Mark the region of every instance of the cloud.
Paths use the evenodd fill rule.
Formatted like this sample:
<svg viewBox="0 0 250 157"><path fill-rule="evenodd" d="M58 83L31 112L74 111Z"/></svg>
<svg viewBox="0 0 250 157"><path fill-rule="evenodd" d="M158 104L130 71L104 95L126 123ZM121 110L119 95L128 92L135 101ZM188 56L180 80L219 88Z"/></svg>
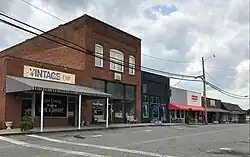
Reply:
<svg viewBox="0 0 250 157"><path fill-rule="evenodd" d="M216 53L216 58L211 58L205 62L207 76L207 80L230 92L242 95L249 94L249 2L242 0L219 0L215 1L193 0L153 0L138 0L134 1L130 0L125 1L105 0L100 1L94 0L77 0L73 1L61 0L34 0L28 2L32 3L66 21L68 21L87 13L141 38L142 40L142 54L150 55L156 58L151 58L146 56L142 56L142 60L143 66L149 66L153 68L165 71L193 75L201 75L201 56L206 58ZM0 8L22 20L30 23L45 30L55 27L62 22L20 1L9 0L0 4ZM0 48L2 49L21 41L25 39L12 28L0 24L1 43ZM234 103L238 103L241 107L245 109L249 108L249 100L239 100L222 95L208 87L208 96L217 98ZM202 92L202 84L182 81L178 85L178 87ZM191 63L183 62L162 61L167 60L188 61ZM171 79L171 85L179 82Z"/></svg>

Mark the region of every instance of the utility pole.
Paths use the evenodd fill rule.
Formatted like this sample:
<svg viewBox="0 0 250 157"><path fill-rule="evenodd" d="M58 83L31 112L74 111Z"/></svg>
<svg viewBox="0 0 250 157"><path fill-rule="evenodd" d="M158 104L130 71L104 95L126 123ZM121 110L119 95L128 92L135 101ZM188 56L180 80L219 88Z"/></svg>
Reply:
<svg viewBox="0 0 250 157"><path fill-rule="evenodd" d="M205 72L205 68L204 61L205 63L204 58L203 56L202 58L202 64L203 78L202 77L203 83L203 91L204 101L205 115L205 124L208 124L207 117L207 102L206 99L207 101L206 96L206 81Z"/></svg>

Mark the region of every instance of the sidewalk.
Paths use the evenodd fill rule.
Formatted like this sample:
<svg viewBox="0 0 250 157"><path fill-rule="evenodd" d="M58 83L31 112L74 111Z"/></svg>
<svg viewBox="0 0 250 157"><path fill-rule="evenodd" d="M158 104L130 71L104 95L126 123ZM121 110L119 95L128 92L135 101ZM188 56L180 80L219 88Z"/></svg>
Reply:
<svg viewBox="0 0 250 157"><path fill-rule="evenodd" d="M110 128L105 128L105 125L96 125L84 126L79 129L76 127L50 127L44 128L44 132L40 132L40 128L35 128L28 132L21 132L20 128L16 128L9 130L6 129L0 130L0 136L20 135L25 134L38 134L49 133L62 132L81 131L90 131L101 130L114 129L118 129L135 127L139 127L156 126L170 126L177 125L179 124L169 123L156 124L154 123L142 123L138 124L112 124L108 127Z"/></svg>

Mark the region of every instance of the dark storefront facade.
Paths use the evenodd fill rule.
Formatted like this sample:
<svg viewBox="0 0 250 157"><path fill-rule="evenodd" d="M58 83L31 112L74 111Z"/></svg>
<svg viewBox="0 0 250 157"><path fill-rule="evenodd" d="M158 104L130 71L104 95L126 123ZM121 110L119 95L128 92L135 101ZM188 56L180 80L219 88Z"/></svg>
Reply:
<svg viewBox="0 0 250 157"><path fill-rule="evenodd" d="M239 106L240 105L230 103L222 102L221 105L222 105L222 109L229 111L228 116L228 122L231 123L245 123L246 121L246 112L242 110Z"/></svg>
<svg viewBox="0 0 250 157"><path fill-rule="evenodd" d="M211 98L207 98L206 100L207 106L207 115L208 123L226 123L228 120L228 115L229 111L222 109L221 102L221 100ZM204 97L202 97L202 106L205 107L204 102Z"/></svg>
<svg viewBox="0 0 250 157"><path fill-rule="evenodd" d="M153 120L169 121L168 116L168 107L170 95L169 78L164 76L159 75L143 71L142 71L141 75L142 81L142 118L142 122L149 122Z"/></svg>

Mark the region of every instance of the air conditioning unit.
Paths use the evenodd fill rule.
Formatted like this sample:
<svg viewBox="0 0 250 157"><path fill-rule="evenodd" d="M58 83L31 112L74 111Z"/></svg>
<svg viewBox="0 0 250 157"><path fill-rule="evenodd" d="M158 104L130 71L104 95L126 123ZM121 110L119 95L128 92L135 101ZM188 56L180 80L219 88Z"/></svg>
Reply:
<svg viewBox="0 0 250 157"><path fill-rule="evenodd" d="M119 73L114 73L114 79L117 80L121 81L121 74Z"/></svg>

